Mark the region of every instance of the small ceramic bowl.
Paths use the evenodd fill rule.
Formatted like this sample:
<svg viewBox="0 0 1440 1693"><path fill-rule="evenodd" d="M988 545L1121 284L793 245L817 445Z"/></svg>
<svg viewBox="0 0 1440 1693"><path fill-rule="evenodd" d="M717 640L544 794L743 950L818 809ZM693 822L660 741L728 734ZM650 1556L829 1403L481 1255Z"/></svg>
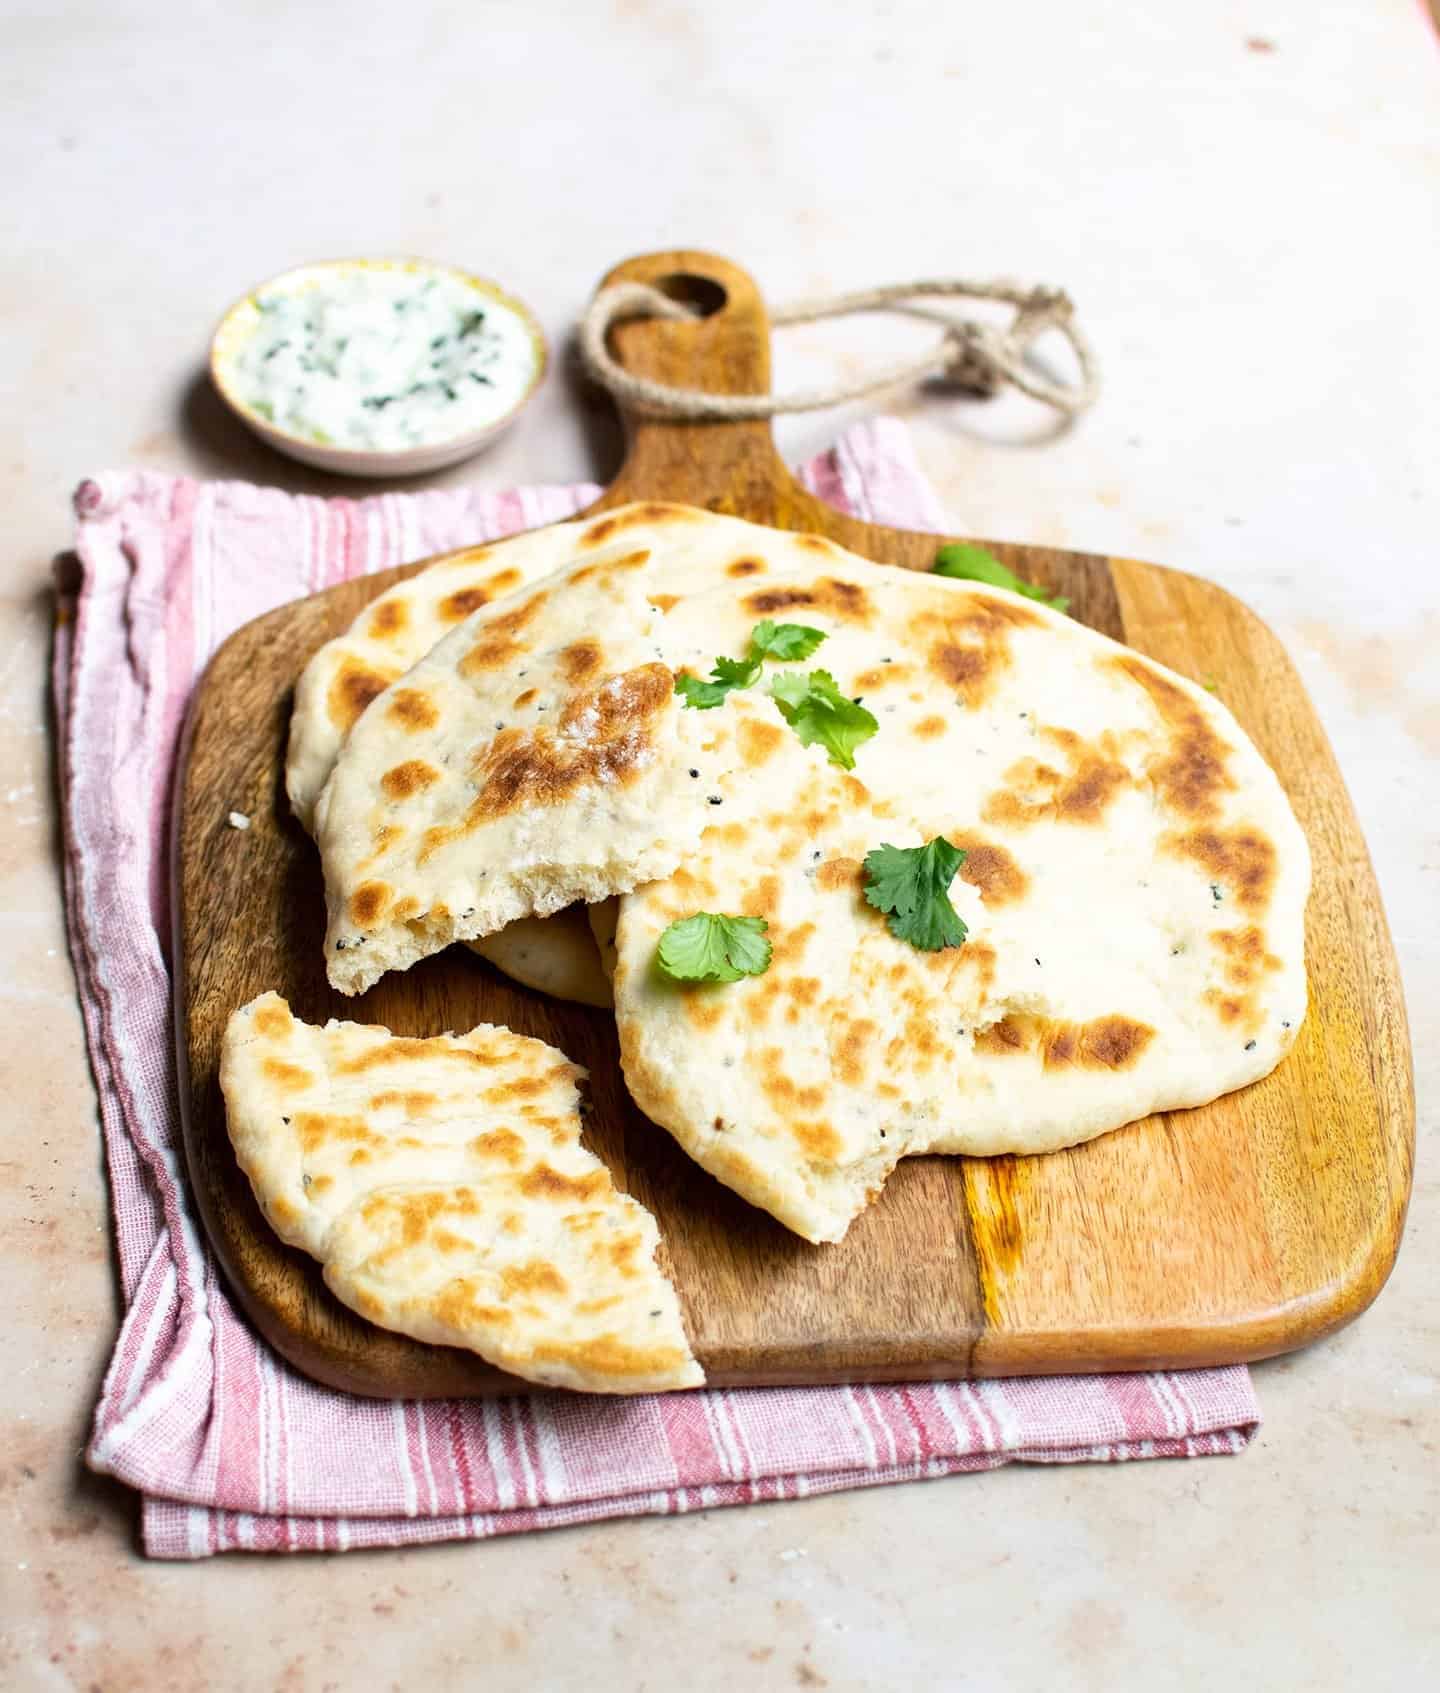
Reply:
<svg viewBox="0 0 1440 1693"><path fill-rule="evenodd" d="M417 259L354 259L317 262L281 274L253 289L226 312L212 338L209 365L212 382L227 406L247 427L276 450L309 465L340 474L374 478L410 476L451 466L472 456L511 425L537 390L548 367L548 350L543 332L530 308L492 282L456 268ZM357 270L399 271L420 276L433 274L448 277L509 309L520 318L533 344L533 372L515 404L499 418L445 439L399 448L357 448L328 444L279 428L249 407L237 394L230 370L236 355L261 319L255 296L273 291L294 292L324 279L325 274Z"/></svg>

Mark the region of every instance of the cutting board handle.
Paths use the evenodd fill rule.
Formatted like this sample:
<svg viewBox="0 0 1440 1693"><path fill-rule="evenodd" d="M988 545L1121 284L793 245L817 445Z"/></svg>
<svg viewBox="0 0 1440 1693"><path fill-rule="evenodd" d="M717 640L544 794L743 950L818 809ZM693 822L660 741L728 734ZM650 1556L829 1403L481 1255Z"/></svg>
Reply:
<svg viewBox="0 0 1440 1693"><path fill-rule="evenodd" d="M627 370L671 385L724 394L768 393L770 389L770 323L762 296L752 279L736 265L711 253L681 250L638 256L613 268L600 286L639 281L707 314L685 321L646 319L621 322L611 330L610 349ZM817 526L814 499L795 483L777 454L768 421L687 421L636 413L621 402L628 451L620 472L593 509L598 511L639 499L671 499L793 530Z"/></svg>

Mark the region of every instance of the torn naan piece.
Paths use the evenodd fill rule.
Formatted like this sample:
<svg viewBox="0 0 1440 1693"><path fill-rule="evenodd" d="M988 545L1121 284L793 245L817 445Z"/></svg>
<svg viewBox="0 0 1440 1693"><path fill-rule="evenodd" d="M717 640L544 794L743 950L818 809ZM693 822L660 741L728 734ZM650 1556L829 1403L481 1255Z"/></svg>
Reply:
<svg viewBox="0 0 1440 1693"><path fill-rule="evenodd" d="M761 683L706 713L741 751L725 809L676 871L621 898L613 983L625 1076L636 1103L722 1181L811 1241L838 1240L901 1155L1039 1153L1078 1143L1153 1112L1200 1104L1265 1076L1290 1048L1305 1012L1304 913L1310 879L1308 847L1276 778L1226 708L1197 686L1049 609L989 588L880 567L833 564L747 592L712 592L677 605L665 622L666 660L701 674L711 655L742 652L757 617L792 617L827 636L808 663L831 672L844 699L860 697L879 725L846 772L799 739ZM865 857L884 844L914 849L941 835L966 854L948 896L969 931L961 945L925 952L899 937L865 897ZM721 985L675 983L657 969L657 949L668 924L700 911L765 918L774 955L764 972Z"/></svg>
<svg viewBox="0 0 1440 1693"><path fill-rule="evenodd" d="M370 703L465 620L556 572L643 551L674 556L673 582L656 581L651 591L662 592L668 585L691 592L738 575L750 580L797 561L791 550L799 538L684 505L640 501L598 517L554 524L443 558L391 588L367 605L348 629L314 652L296 686L286 759L286 788L293 812L311 834L315 805L346 739Z"/></svg>
<svg viewBox="0 0 1440 1693"><path fill-rule="evenodd" d="M455 941L486 937L518 918L547 915L577 901L597 901L673 869L704 828L706 802L704 726L682 716L672 671L656 657L654 626L661 614L647 600L647 551L562 572L461 625L373 703L351 732L316 807L316 834L324 866L328 912L327 967L332 985L349 995Z"/></svg>
<svg viewBox="0 0 1440 1693"><path fill-rule="evenodd" d="M485 607L504 609L502 602L552 573L647 550L656 556L649 591L658 610L673 602L672 590L688 592L734 580L758 581L831 544L814 537L797 537L688 506L641 501L591 519L555 524L439 560L379 596L358 615L351 627L316 651L298 681L289 737L285 780L292 810L313 834L315 805L345 741L371 702L460 624ZM580 917L563 914L528 920L515 936L506 928L467 944L505 973L554 997L609 1007L608 976L600 968L588 927Z"/></svg>
<svg viewBox="0 0 1440 1693"><path fill-rule="evenodd" d="M577 1086L585 1074L551 1046L491 1025L428 1039L398 1038L383 1028L333 1021L319 1028L296 1020L283 997L268 992L232 1014L222 1044L221 1079L231 1140L264 1214L281 1239L318 1259L331 1292L367 1320L422 1341L463 1347L531 1383L593 1392L636 1393L696 1387L704 1380L686 1339L676 1293L655 1262L659 1233L649 1212L615 1188L604 1165L581 1145Z"/></svg>

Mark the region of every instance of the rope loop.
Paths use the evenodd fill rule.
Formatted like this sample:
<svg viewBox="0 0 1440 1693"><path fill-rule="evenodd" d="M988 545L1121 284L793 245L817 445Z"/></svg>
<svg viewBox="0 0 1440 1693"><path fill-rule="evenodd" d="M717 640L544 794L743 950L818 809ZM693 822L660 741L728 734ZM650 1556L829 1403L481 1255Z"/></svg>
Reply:
<svg viewBox="0 0 1440 1693"><path fill-rule="evenodd" d="M1027 287L1010 282L941 279L891 285L802 301L771 312L776 327L941 298L962 298L1001 301L1016 307L1012 320L1004 329L969 318L947 319L940 340L923 356L897 362L857 382L798 391L789 395L725 395L674 387L626 371L610 354L605 340L612 325L637 318L691 320L700 312L645 284L623 281L597 293L580 324L579 343L583 363L592 378L637 409L674 417L701 420L755 420L844 404L899 384L940 377L979 395L993 395L1005 383L1069 416L1077 415L1095 402L1100 384L1094 352L1075 320L1074 305L1064 291L1043 286ZM1052 329L1069 341L1081 375L1074 385L1052 381L1026 360L1031 343Z"/></svg>

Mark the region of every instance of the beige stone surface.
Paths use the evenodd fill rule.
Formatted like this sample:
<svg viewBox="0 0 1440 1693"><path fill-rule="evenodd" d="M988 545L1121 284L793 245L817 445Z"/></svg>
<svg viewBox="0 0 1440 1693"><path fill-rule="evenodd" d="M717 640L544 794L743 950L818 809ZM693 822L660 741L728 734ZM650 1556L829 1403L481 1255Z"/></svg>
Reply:
<svg viewBox="0 0 1440 1693"><path fill-rule="evenodd" d="M5 549L0 564L0 993L0 1265L6 1343L0 1377L0 1686L51 1689L802 1687L1412 1689L1440 1684L1440 1126L1440 486L1438 46L1415 0L1218 0L983 6L946 0L797 0L764 6L673 1L252 5L66 4L5 8L0 77ZM56 822L45 696L51 555L68 539L67 493L82 473L130 463L349 492L271 457L228 423L198 375L209 324L251 282L298 261L340 253L414 251L488 271L532 301L558 340L606 266L634 250L705 243L749 265L774 298L925 273L1005 271L1069 285L1103 357L1109 384L1098 411L1069 432L1026 403L896 397L960 530L1154 557L1217 577L1275 625L1303 669L1367 824L1409 990L1421 1115L1419 1171L1407 1239L1393 1280L1369 1316L1328 1343L1256 1371L1266 1428L1242 1459L1000 1473L798 1503L402 1554L158 1566L135 1555L133 1500L76 1464L117 1316L95 1108L59 919ZM605 410L558 374L522 425L486 457L447 475L491 485L609 474L619 447ZM924 331L869 321L788 335L777 359L781 384L857 369ZM825 443L840 419L814 415L779 431L793 457Z"/></svg>

